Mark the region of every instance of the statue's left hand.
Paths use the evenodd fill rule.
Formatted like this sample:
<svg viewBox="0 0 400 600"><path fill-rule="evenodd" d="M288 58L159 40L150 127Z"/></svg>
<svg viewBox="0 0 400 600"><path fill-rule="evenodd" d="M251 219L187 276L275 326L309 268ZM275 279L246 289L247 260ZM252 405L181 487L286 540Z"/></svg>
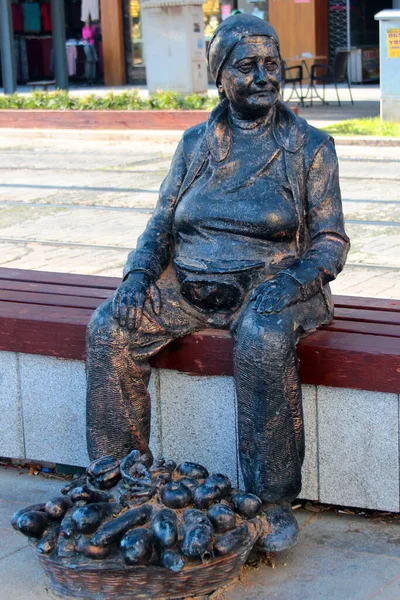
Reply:
<svg viewBox="0 0 400 600"><path fill-rule="evenodd" d="M277 313L281 311L285 308L302 300L301 285L293 278L282 273L263 283L254 289L250 297L250 301L255 303L251 308L261 314L266 313Z"/></svg>

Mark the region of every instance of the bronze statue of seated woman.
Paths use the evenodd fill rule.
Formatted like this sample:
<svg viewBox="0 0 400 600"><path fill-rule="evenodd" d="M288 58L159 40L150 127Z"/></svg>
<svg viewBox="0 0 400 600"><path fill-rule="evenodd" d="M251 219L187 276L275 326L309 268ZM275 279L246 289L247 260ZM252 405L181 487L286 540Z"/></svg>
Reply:
<svg viewBox="0 0 400 600"><path fill-rule="evenodd" d="M209 65L222 99L207 121L185 132L176 151L168 176L161 186L157 207L124 269L124 279L113 298L98 308L89 324L87 342L87 420L89 453L92 459L108 453L121 458L135 447L152 459L149 447L150 401L147 389L150 374L149 359L173 339L210 327L228 329L235 339L234 370L237 399L240 460L246 490L260 496L271 531L260 540L262 550L277 551L291 547L297 541L298 529L290 504L301 491L301 467L305 452L301 396L296 349L297 340L333 318L333 305L329 284L343 268L350 243L344 231L336 152L331 138L294 115L280 100L281 62L277 34L268 23L256 17L238 14L223 21L209 44Z"/></svg>

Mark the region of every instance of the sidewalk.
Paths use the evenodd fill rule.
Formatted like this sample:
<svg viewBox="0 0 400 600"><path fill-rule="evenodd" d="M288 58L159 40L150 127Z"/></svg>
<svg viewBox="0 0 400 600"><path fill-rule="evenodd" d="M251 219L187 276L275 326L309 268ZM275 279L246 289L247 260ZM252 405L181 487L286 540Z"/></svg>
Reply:
<svg viewBox="0 0 400 600"><path fill-rule="evenodd" d="M397 600L400 596L400 521L380 515L373 519L360 516L330 512L313 513L299 508L296 513L301 529L300 541L296 548L272 559L272 567L262 563L257 567L245 567L241 580L215 596L215 600L265 600L274 598L280 600ZM10 527L11 516L17 510L27 505L47 500L58 493L63 484L61 480L39 476L29 476L25 470L2 467L0 474L0 600L48 600L55 597L46 588L46 581L33 551L27 544L27 539Z"/></svg>

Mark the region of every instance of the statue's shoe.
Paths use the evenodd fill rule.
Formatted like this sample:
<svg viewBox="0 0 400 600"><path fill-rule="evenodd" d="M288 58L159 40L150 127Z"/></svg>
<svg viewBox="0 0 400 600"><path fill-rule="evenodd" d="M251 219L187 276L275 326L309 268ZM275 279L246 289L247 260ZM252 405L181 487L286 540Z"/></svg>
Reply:
<svg viewBox="0 0 400 600"><path fill-rule="evenodd" d="M280 552L291 548L296 545L299 535L299 528L296 520L294 516L292 508L289 502L283 502L275 504L263 504L263 510L266 516L266 520L269 527L269 531L260 537L257 543L257 549L262 552Z"/></svg>

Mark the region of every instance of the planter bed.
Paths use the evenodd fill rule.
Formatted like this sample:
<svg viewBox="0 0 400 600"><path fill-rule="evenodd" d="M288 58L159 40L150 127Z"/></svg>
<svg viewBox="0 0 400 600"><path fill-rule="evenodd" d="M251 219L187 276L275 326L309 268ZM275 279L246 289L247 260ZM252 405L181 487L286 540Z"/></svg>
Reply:
<svg viewBox="0 0 400 600"><path fill-rule="evenodd" d="M12 110L2 109L0 113L0 128L42 129L69 129L134 130L185 130L207 120L210 113L204 110L88 110L81 111L77 110ZM298 109L295 107L291 109L297 113Z"/></svg>

